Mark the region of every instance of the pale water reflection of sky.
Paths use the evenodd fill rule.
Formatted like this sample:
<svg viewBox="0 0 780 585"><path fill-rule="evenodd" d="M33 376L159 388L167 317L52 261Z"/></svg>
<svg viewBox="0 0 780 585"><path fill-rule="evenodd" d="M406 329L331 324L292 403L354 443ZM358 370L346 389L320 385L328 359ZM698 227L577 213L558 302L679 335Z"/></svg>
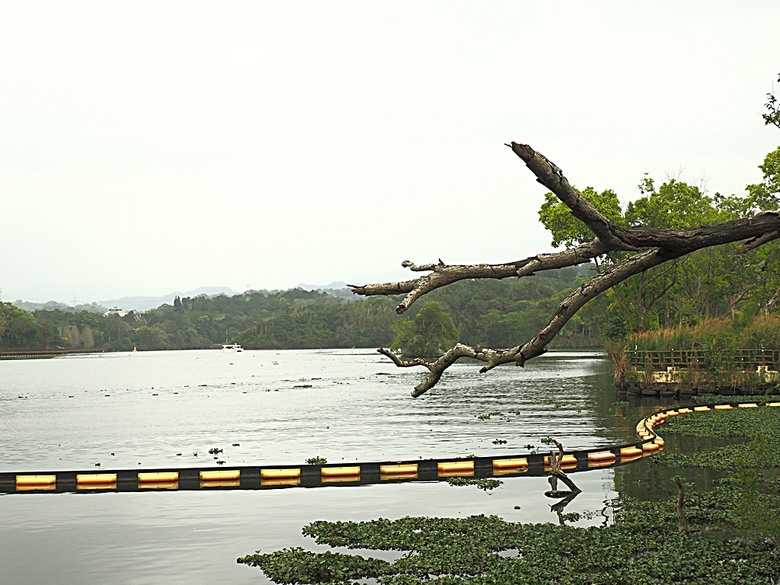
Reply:
<svg viewBox="0 0 780 585"><path fill-rule="evenodd" d="M761 180L757 166L780 136L760 120L765 97L780 71L780 4L775 1L605 2L268 2L264 1L44 2L34 0L0 5L0 185L2 216L0 276L0 298L86 302L130 295L155 295L221 284L236 290L290 288L300 283L367 282L407 278L400 261L501 262L549 250L549 238L536 221L544 190L503 143L524 141L549 156L578 187L614 188L625 201L637 196L636 185L646 171L658 179L673 176L705 185L709 192L742 193L745 184Z"/></svg>

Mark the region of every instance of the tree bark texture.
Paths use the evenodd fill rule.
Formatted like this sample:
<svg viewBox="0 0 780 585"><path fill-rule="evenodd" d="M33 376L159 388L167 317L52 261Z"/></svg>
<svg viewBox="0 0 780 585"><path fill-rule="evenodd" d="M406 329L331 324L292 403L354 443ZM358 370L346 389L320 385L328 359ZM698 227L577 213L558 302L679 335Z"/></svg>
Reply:
<svg viewBox="0 0 780 585"><path fill-rule="evenodd" d="M632 276L700 249L735 242L744 242L739 252L746 252L780 237L780 213L774 211L761 213L750 218L734 220L715 225L676 229L672 228L623 227L612 223L571 185L559 167L529 146L512 142L507 145L523 161L539 182L557 196L596 236L592 241L573 248L500 264L449 265L441 261L419 265L407 260L401 265L421 275L414 279L392 283L349 285L353 293L366 296L406 294L395 310L402 315L417 299L432 291L464 279L499 279L530 276L537 272L582 264L610 252L628 252L625 258L610 265L578 288L560 303L545 326L532 338L513 347L504 349L485 348L458 343L437 359L403 359L385 347L378 350L400 367L420 366L428 369L428 376L413 389L412 396L419 396L435 386L449 366L464 357L484 362L480 372L485 373L499 365L512 362L520 366L545 352L547 346L574 314L594 297Z"/></svg>

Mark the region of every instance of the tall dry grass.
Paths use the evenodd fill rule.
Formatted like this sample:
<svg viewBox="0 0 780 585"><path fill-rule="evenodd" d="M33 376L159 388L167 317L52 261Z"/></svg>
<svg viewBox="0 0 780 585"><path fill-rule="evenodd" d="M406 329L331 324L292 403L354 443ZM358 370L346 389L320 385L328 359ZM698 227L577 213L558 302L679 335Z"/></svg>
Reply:
<svg viewBox="0 0 780 585"><path fill-rule="evenodd" d="M739 349L780 348L780 317L772 315L758 315L743 327L728 318L715 318L703 320L693 325L647 331L630 335L625 342L625 348L653 351L685 350L702 349L713 351Z"/></svg>

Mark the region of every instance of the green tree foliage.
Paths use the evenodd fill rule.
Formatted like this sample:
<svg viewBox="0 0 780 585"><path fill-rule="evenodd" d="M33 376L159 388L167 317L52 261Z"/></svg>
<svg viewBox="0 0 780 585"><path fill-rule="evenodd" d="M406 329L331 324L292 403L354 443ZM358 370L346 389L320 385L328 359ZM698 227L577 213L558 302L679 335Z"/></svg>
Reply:
<svg viewBox="0 0 780 585"><path fill-rule="evenodd" d="M752 316L771 309L780 289L780 246L774 241L748 254L739 254L737 244L701 250L680 259L669 262L637 275L608 290L601 301L602 317L597 323L597 334L609 338L621 338L628 333L693 323L706 318L727 316L733 319L749 320ZM615 194L608 190L598 194L589 187L582 194L616 224L654 228L682 228L714 224L750 215L768 209L776 209L780 192L780 148L769 153L760 167L764 176L763 183L747 186L747 197L706 195L699 187L674 179L657 186L654 180L646 175L638 185L639 197L621 209ZM595 236L549 193L540 212L541 221L553 235L553 243L571 247L592 240ZM602 265L619 260L624 255L620 253L601 258Z"/></svg>
<svg viewBox="0 0 780 585"><path fill-rule="evenodd" d="M425 304L417 313L413 319L402 319L393 323L393 330L397 333L391 349L399 352L406 357L427 357L440 355L458 342L459 332L455 326L449 314L445 312L439 303L432 301Z"/></svg>
<svg viewBox="0 0 780 585"><path fill-rule="evenodd" d="M42 328L33 316L10 303L0 301L0 347L6 349L36 349L42 346Z"/></svg>
<svg viewBox="0 0 780 585"><path fill-rule="evenodd" d="M763 175L763 182L756 184L747 186L748 193L747 204L757 210L765 211L768 210L776 210L780 201L780 146L778 148L767 154L763 162L759 167Z"/></svg>
<svg viewBox="0 0 780 585"><path fill-rule="evenodd" d="M571 247L593 240L593 234L582 221L573 216L570 209L565 205L552 193L547 193L539 213L540 221L553 237L552 244L555 248L560 246ZM617 224L623 224L622 211L617 194L613 191L608 189L600 193L591 187L586 187L581 193L583 197L596 207L606 218Z"/></svg>

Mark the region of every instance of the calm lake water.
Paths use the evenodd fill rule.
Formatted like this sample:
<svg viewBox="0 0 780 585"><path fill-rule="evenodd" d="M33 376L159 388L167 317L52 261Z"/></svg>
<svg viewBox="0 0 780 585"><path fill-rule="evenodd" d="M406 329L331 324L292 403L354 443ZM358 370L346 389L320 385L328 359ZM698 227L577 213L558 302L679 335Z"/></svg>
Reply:
<svg viewBox="0 0 780 585"><path fill-rule="evenodd" d="M505 366L483 375L475 365L456 364L434 390L415 400L408 395L422 373L396 367L373 350L198 352L194 351L105 354L0 362L0 426L3 443L0 471L25 471L217 466L209 448L223 449L219 456L228 465L302 464L312 456L325 457L329 463L518 453L551 434L570 450L632 440L634 425L655 403L619 404L603 355L584 352L551 352L521 368ZM438 482L246 491L203 491L79 494L0 494L0 565L4 583L35 584L268 583L260 570L236 564L236 558L258 550L269 551L297 545L314 551L320 548L301 535L301 527L314 520L362 520L419 515L464 517L476 514L494 514L517 522L558 522L544 493L548 486L545 477L505 478L501 487L490 492ZM643 460L622 468L588 471L572 476L584 491L565 510L590 514L581 524L609 523L616 500L614 473L649 465Z"/></svg>

